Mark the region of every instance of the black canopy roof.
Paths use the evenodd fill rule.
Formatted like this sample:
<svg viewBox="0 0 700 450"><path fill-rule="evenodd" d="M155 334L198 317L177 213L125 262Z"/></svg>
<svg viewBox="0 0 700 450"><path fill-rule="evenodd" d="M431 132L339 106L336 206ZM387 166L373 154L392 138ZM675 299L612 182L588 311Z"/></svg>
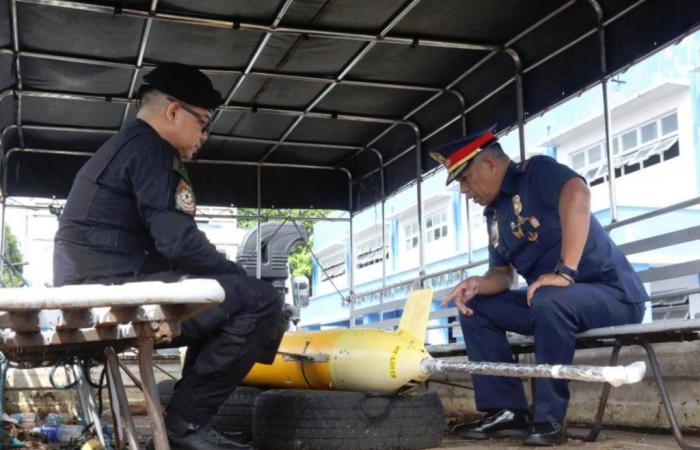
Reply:
<svg viewBox="0 0 700 450"><path fill-rule="evenodd" d="M697 29L700 19L699 0L315 0L106 0L98 1L0 0L0 135L5 165L5 194L64 198L76 172L92 152L136 114L133 96L146 73L159 63L173 61L202 67L228 101L218 112L212 136L189 169L199 203L213 205L260 206L359 210L406 185L436 165L427 155L432 147L497 122L499 131L511 128L658 49Z"/></svg>

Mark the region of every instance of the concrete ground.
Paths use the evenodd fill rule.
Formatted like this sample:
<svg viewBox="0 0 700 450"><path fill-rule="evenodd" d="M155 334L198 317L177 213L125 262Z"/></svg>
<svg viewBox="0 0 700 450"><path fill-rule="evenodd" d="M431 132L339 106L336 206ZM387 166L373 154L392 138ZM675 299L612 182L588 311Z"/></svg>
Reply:
<svg viewBox="0 0 700 450"><path fill-rule="evenodd" d="M638 431L616 430L603 430L596 442L589 443L578 439L571 439L564 445L556 448L563 450L567 449L584 450L651 450L680 449L674 438L669 434L644 433L642 429ZM467 450L500 449L505 450L531 448L523 446L519 440L509 438L505 439L497 439L486 441L468 441L462 440L452 435L446 435L439 449ZM692 436L686 438L690 444L700 446L700 437ZM583 435L586 430L578 429L570 429L571 434Z"/></svg>

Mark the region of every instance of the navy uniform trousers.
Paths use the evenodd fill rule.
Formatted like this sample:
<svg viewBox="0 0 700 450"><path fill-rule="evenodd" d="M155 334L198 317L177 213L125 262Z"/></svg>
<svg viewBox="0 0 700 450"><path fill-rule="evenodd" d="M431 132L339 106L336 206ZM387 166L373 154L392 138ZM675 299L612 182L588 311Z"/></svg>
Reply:
<svg viewBox="0 0 700 450"><path fill-rule="evenodd" d="M642 322L644 311L644 303L627 303L620 300L622 293L610 287L594 283L577 283L568 287L541 287L536 291L531 308L526 302L526 290L514 290L491 296L477 295L466 304L475 312L471 317L460 314L460 321L469 360L477 362L514 362L514 357L504 332L509 331L524 335L534 335L536 363L545 364L568 364L572 362L575 349L575 334L593 328ZM492 411L506 408L526 412L528 408L522 382L520 378L472 375L477 409L481 411ZM568 381L545 378L535 378L533 389L533 421L538 423L564 420L569 399Z"/></svg>

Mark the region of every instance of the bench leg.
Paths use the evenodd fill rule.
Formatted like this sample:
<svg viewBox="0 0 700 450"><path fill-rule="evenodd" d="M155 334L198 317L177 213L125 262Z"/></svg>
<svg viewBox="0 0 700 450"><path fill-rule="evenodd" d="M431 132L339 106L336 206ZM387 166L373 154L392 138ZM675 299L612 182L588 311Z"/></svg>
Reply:
<svg viewBox="0 0 700 450"><path fill-rule="evenodd" d="M92 424L99 441L103 447L107 447L105 441L100 418L96 406L92 389L86 377L90 374L85 374L82 367L78 364L73 364L73 370L76 375L77 383L76 387L79 395L84 420L89 424Z"/></svg>
<svg viewBox="0 0 700 450"><path fill-rule="evenodd" d="M107 374L110 390L110 399L113 406L113 414L115 418L115 436L122 437L125 433L130 450L138 450L138 441L132 416L130 411L126 394L117 361L117 355L112 347L105 348L105 364L107 368Z"/></svg>
<svg viewBox="0 0 700 450"><path fill-rule="evenodd" d="M700 450L700 446L695 446L686 442L683 436L679 425L663 378L660 369L652 344L647 343L642 344L647 354L650 365L655 378L666 414L671 426L674 438L682 450Z"/></svg>
<svg viewBox="0 0 700 450"><path fill-rule="evenodd" d="M170 450L168 438L159 397L157 391L152 362L152 358L154 343L154 339L151 334L145 330L145 324L139 324L139 337L138 341L139 353L139 368L147 410L152 427L153 433L153 439L155 450Z"/></svg>
<svg viewBox="0 0 700 450"><path fill-rule="evenodd" d="M599 434L602 429L602 424L605 410L608 400L611 388L610 383L605 383L602 391L598 408L593 425L584 439L585 442L595 442L597 439ZM621 345L615 345L612 351L609 366L613 366L617 364L621 347Z"/></svg>

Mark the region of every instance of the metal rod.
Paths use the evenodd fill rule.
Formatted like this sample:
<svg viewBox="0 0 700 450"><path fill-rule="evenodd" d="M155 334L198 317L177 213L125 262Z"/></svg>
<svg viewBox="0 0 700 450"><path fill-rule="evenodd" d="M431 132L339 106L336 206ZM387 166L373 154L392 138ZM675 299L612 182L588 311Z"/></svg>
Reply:
<svg viewBox="0 0 700 450"><path fill-rule="evenodd" d="M517 82L517 77L513 77L479 100L475 103L471 104L465 111L454 117L432 132L424 136L423 141L427 140L453 123L460 119L462 115L466 115L472 110L513 82ZM597 28L584 34L570 43L528 67L521 70L521 75L527 73L576 44L580 42L591 35L596 32ZM570 1L559 8L529 29L510 40L503 46L504 51L509 48L516 42L527 34L557 15L572 5L576 1ZM498 53L494 52L486 56L450 83L445 89L451 89ZM639 0L638 2L620 12L608 20L604 22L603 26L607 26L638 6L646 0ZM431 103L441 95L436 94L403 117L406 121L413 115ZM368 142L366 146L372 146L395 127L391 126ZM386 165L393 163L412 150L413 146L411 146L403 151L398 153L395 157L385 162ZM356 180L359 182L371 174L371 172Z"/></svg>
<svg viewBox="0 0 700 450"><path fill-rule="evenodd" d="M20 127L26 130L72 132L92 134L114 134L118 132L118 129L99 128L84 128L63 126L45 125L23 125ZM335 144L320 143L307 141L286 141L283 145L334 150L355 151L363 150L365 147L357 145ZM210 139L214 138L225 141L241 142L270 145L280 142L275 139L255 138L217 134L211 134ZM0 132L0 142L8 130L21 128L14 124L10 124Z"/></svg>
<svg viewBox="0 0 700 450"><path fill-rule="evenodd" d="M370 51L375 46L378 41L371 41L366 44L344 67L334 82L326 86L307 106L304 112L305 114L301 116L290 125L281 137L281 141L285 141L298 126L305 117L313 117L311 111L338 85L338 81L344 79L347 75ZM397 24L418 4L420 0L412 0L396 15L389 22L381 31L377 37L383 42L390 30ZM276 144L267 151L259 161L264 162L272 153L276 151L280 144ZM399 123L402 121L396 121L393 123Z"/></svg>
<svg viewBox="0 0 700 450"><path fill-rule="evenodd" d="M252 70L255 64L272 36L272 32L268 31L262 38L244 70L237 80L235 84L225 98L223 105L228 105L235 96ZM278 28L279 24L290 7L293 1L294 0L286 0L279 10L271 26L272 29ZM219 109L213 117L211 127L217 122L221 115L221 110Z"/></svg>
<svg viewBox="0 0 700 450"><path fill-rule="evenodd" d="M338 114L314 112L282 108L247 106L236 105L232 106L219 107L222 111L237 111L251 113L267 113L288 116L295 116L299 118L307 117L316 119L350 121L386 124L406 124L405 121L386 117L348 114ZM40 98L48 98L87 101L97 101L102 102L109 101L113 103L136 103L137 101L133 99L92 95L68 93L61 93L41 91L22 91L21 95ZM280 141L286 141L283 137Z"/></svg>
<svg viewBox="0 0 700 450"><path fill-rule="evenodd" d="M334 82L347 86L370 87L385 89L440 93L444 92L444 88L425 85L393 82L375 81L367 81L350 79L336 80L328 77L296 74L283 72L270 72L258 70L251 70L248 77L267 78L323 84L330 84ZM132 64L92 58L56 55L33 51L21 51L18 56L23 57L102 66L130 70L137 70L139 66ZM199 70L208 75L241 76L244 72L240 70L230 69L215 69L199 67ZM153 68L157 65L144 63L139 69ZM8 52L14 54L11 50L0 49L0 53Z"/></svg>
<svg viewBox="0 0 700 450"><path fill-rule="evenodd" d="M16 123L21 126L22 122L22 98L23 82L21 66L19 54L20 50L18 25L17 8L16 0L11 0L10 5L11 9L12 41L15 58L15 69L17 80L17 89L15 92L16 101L15 112ZM20 147L24 147L25 143L23 133L20 128L18 132L18 138Z"/></svg>
<svg viewBox="0 0 700 450"><path fill-rule="evenodd" d="M518 53L513 48L509 48L504 51L513 59L515 71L516 106L519 142L519 147L520 161L526 161L525 127L524 96L523 89L523 84L521 71L522 67L521 59Z"/></svg>
<svg viewBox="0 0 700 450"><path fill-rule="evenodd" d="M608 231L635 223L640 221L659 216L695 205L700 204L700 196L693 198L677 203L645 213L607 225L604 228Z"/></svg>
<svg viewBox="0 0 700 450"><path fill-rule="evenodd" d="M156 12L158 0L152 0L149 10L149 16L146 20L143 31L139 47L139 51L136 64L132 72L127 98L133 99L135 84L142 66L146 48L153 20L153 16ZM124 125L128 116L131 104L127 103L125 106L121 121L120 127L121 129Z"/></svg>
<svg viewBox="0 0 700 450"><path fill-rule="evenodd" d="M107 367L107 374L110 386L110 390L114 390L118 404L119 414L122 421L123 430L126 435L127 441L131 450L135 450L139 448L138 440L134 424L124 386L119 369L118 358L112 347L106 347L104 351L106 359L105 363Z"/></svg>
<svg viewBox="0 0 700 450"><path fill-rule="evenodd" d="M132 381L138 389L142 391L144 390L143 385L141 382L131 370L124 364L121 361L117 360L117 362L120 367L127 375Z"/></svg>
<svg viewBox="0 0 700 450"><path fill-rule="evenodd" d="M261 215L262 193L262 166L258 164L256 174L256 181L257 187L256 191L257 195L257 215L258 215L256 223L257 230L256 243L256 278L261 280L262 268L262 246L261 225L261 221L260 217Z"/></svg>
<svg viewBox="0 0 700 450"><path fill-rule="evenodd" d="M110 411L112 416L113 434L113 446L118 450L123 450L124 448L123 441L124 443L124 427L122 424L122 418L120 413L119 406L114 385L110 380L108 368L106 368L107 374L107 386L110 405Z"/></svg>
<svg viewBox="0 0 700 450"><path fill-rule="evenodd" d="M669 421L674 438L680 447L684 450L699 450L700 446L694 446L687 443L684 438L676 417L670 397L667 390L653 346L649 343L645 343L641 345L646 351L651 368L661 397L665 412Z"/></svg>
<svg viewBox="0 0 700 450"><path fill-rule="evenodd" d="M589 382L607 382L617 387L626 384L632 384L641 381L646 371L646 365L642 360L626 366L557 365L504 363L498 362L465 362L427 357L422 360L420 366L423 373L431 375L441 373L467 373L483 375L490 375L511 377L564 379Z"/></svg>
<svg viewBox="0 0 700 450"><path fill-rule="evenodd" d="M170 450L170 448L158 393L152 366L152 358L154 343L154 338L147 333L146 328L146 324L141 323L137 325L139 337L138 342L139 353L138 357L139 361L139 370L144 389L144 394L148 415L151 422L153 433L153 439L155 450Z"/></svg>
<svg viewBox="0 0 700 450"><path fill-rule="evenodd" d="M595 442L602 428L602 423L606 406L611 388L610 384L606 383L603 388L593 425L584 439L585 442ZM613 366L617 364L621 347L621 344L616 344L612 351L609 366Z"/></svg>
<svg viewBox="0 0 700 450"><path fill-rule="evenodd" d="M97 411L92 389L87 381L89 374L86 374L78 364L74 364L73 369L77 376L77 387L80 397L85 409L83 409L84 419L87 424L92 424L99 441L106 448L106 444L99 415Z"/></svg>
<svg viewBox="0 0 700 450"><path fill-rule="evenodd" d="M124 8L119 11L122 16L142 18L152 17L157 20L228 29L234 28L242 30L282 34L305 35L312 37L368 42L375 43L379 42L398 45L446 48L479 51L493 51L498 49L498 45L493 45L478 43L414 38L383 35L376 35L333 30L299 27L274 27L253 23L223 20L215 18L198 17L175 14L156 13L152 15L147 11ZM88 11L104 14L114 15L115 11L113 7L90 4L74 1L50 0L16 0L24 3L35 4Z"/></svg>
<svg viewBox="0 0 700 450"><path fill-rule="evenodd" d="M470 204L469 199L466 195L465 198L466 216L467 232L468 236L467 240L468 248L468 263L473 263L473 242L472 233L473 233L471 217L470 208Z"/></svg>
<svg viewBox="0 0 700 450"><path fill-rule="evenodd" d="M333 166L319 166L295 164L271 163L259 163L247 161L215 160L195 160L187 162L190 164L203 164L222 165L249 166L251 167L261 165L265 167L273 167L299 169L308 169L330 171L343 170ZM54 150L48 149L26 148L22 149L15 147L8 151L6 157L7 162L12 155L20 152L31 153L39 153L72 156L81 156L88 157L94 154L92 152L65 150Z"/></svg>
<svg viewBox="0 0 700 450"><path fill-rule="evenodd" d="M503 47L506 48L511 47L518 41L574 4L578 0L570 0L552 12L508 41ZM501 50L498 49L491 52L461 74L446 86L446 90L451 90L465 78L498 54ZM412 116L441 96L441 93L437 93L428 99L416 108L411 111L402 118L408 120ZM373 138L367 145L368 147L373 145L392 130L396 126L392 125Z"/></svg>
<svg viewBox="0 0 700 450"><path fill-rule="evenodd" d="M424 231L424 216L422 192L422 162L421 139L420 131L417 126L414 129L416 136L416 142L415 146L416 152L416 165L417 177L416 181L417 209L418 233L419 261L419 276L423 276L425 273L425 254ZM421 277L420 288L423 285Z"/></svg>
<svg viewBox="0 0 700 450"><path fill-rule="evenodd" d="M605 151L606 163L608 171L608 188L611 217L611 223L618 222L618 213L616 187L616 178L613 157L612 128L612 116L608 96L608 80L604 74L601 80L601 85L603 98L604 120L605 146ZM601 27L601 49L605 48L603 30Z"/></svg>

